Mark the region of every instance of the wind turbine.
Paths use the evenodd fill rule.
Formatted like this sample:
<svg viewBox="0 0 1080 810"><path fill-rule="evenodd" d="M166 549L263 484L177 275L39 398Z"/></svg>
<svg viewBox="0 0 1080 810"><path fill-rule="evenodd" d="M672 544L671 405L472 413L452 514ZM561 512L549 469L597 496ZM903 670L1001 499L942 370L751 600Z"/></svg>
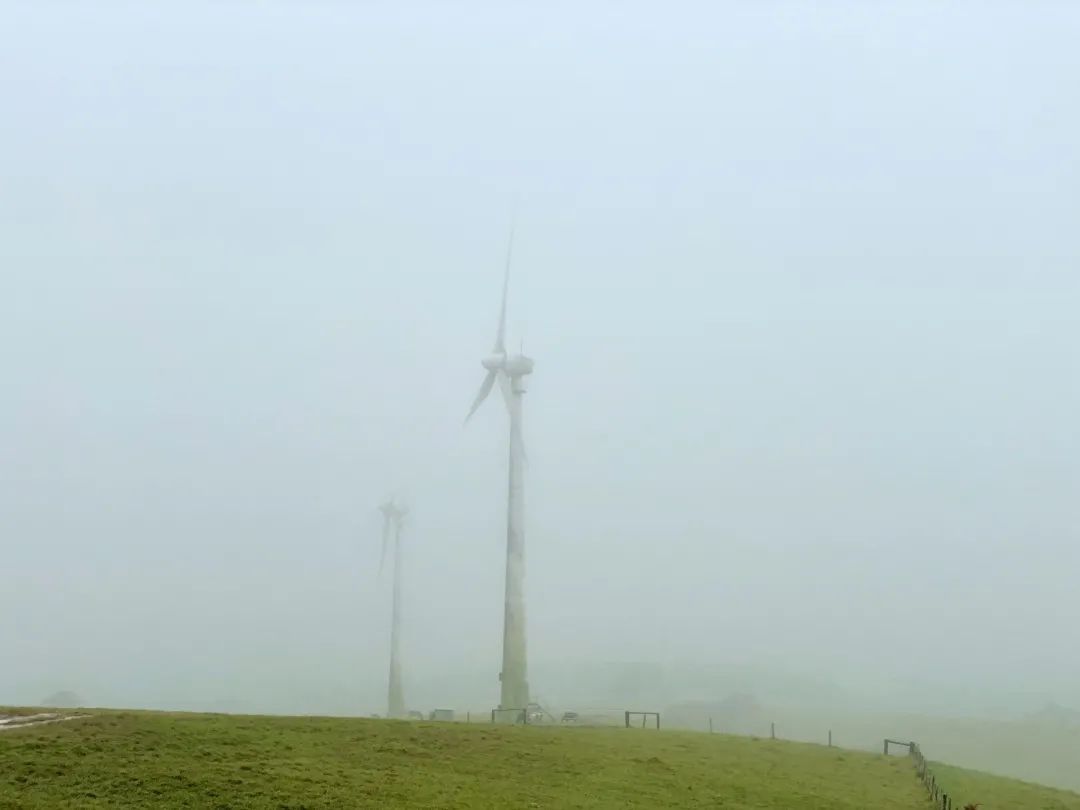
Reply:
<svg viewBox="0 0 1080 810"><path fill-rule="evenodd" d="M384 566L388 547L393 544L394 556L391 638L388 689L388 705L387 716L393 718L402 718L406 716L401 675L400 649L401 593L402 567L402 528L407 509L391 499L379 506L384 518L380 564L380 574Z"/></svg>
<svg viewBox="0 0 1080 810"><path fill-rule="evenodd" d="M511 231L506 258L501 308L494 347L491 354L481 361L487 372L466 418L466 423L487 397L498 381L510 416L507 527L503 649L500 698L500 709L526 709L529 703L524 590L525 565L524 546L524 450L522 438L522 402L526 387L526 377L533 371L534 361L523 354L512 355L506 350L505 339L508 287L513 238Z"/></svg>

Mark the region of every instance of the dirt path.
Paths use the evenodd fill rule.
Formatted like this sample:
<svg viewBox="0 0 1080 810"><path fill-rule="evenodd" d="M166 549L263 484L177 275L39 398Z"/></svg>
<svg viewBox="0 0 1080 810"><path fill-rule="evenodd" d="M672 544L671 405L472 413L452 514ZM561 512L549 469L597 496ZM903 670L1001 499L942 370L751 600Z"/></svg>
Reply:
<svg viewBox="0 0 1080 810"><path fill-rule="evenodd" d="M62 715L55 713L37 713L39 714L10 716L6 715L0 715L0 732L80 719L89 715Z"/></svg>

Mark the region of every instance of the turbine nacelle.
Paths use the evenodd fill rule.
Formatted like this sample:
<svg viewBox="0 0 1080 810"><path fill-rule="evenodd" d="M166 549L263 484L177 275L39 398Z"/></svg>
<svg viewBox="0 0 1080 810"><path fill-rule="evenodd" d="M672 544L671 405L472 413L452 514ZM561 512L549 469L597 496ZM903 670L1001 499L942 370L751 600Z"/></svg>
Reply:
<svg viewBox="0 0 1080 810"><path fill-rule="evenodd" d="M506 359L503 365L503 371L512 378L517 378L532 373L534 366L534 361L530 358L523 355L515 355Z"/></svg>
<svg viewBox="0 0 1080 810"><path fill-rule="evenodd" d="M386 520L401 520L406 516L408 511L407 507L399 504L392 500L380 504L379 509Z"/></svg>
<svg viewBox="0 0 1080 810"><path fill-rule="evenodd" d="M522 376L532 373L534 366L534 361L529 357L522 355L493 354L483 359L480 364L490 373L501 372L512 378Z"/></svg>

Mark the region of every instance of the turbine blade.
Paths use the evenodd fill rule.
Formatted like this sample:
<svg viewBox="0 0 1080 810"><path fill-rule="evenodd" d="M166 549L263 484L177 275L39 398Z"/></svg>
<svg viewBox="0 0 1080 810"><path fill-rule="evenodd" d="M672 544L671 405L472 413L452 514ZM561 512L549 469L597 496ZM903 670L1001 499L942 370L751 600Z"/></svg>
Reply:
<svg viewBox="0 0 1080 810"><path fill-rule="evenodd" d="M478 392L466 417L465 422L467 423L472 416L490 393L494 385L497 374L497 370L491 370L484 379Z"/></svg>
<svg viewBox="0 0 1080 810"><path fill-rule="evenodd" d="M514 227L512 224L509 238L506 257L506 261L504 273L504 281L501 306L499 323L493 353L498 354L505 354L505 334L509 278L514 235Z"/></svg>

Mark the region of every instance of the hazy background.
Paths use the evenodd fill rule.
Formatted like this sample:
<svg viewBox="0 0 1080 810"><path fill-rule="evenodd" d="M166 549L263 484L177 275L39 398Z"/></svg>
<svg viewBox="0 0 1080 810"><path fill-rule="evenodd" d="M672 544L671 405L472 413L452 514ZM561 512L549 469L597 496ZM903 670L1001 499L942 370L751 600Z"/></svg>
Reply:
<svg viewBox="0 0 1080 810"><path fill-rule="evenodd" d="M1080 325L1079 7L1070 3L631 4L347 3L89 4L0 2L0 703L36 703L54 689L75 689L89 704L356 713L384 710L390 580L378 577L379 500L397 490L409 499L405 651L407 699L413 707L494 705L501 643L506 414L496 399L461 428L494 336L502 258L515 206L517 234L509 335L538 361L526 403L529 628L534 692L565 705L602 697L624 661L656 665L641 702L718 699L737 689L773 703L948 715L1022 716L1051 700L1080 709L1080 498Z"/></svg>

